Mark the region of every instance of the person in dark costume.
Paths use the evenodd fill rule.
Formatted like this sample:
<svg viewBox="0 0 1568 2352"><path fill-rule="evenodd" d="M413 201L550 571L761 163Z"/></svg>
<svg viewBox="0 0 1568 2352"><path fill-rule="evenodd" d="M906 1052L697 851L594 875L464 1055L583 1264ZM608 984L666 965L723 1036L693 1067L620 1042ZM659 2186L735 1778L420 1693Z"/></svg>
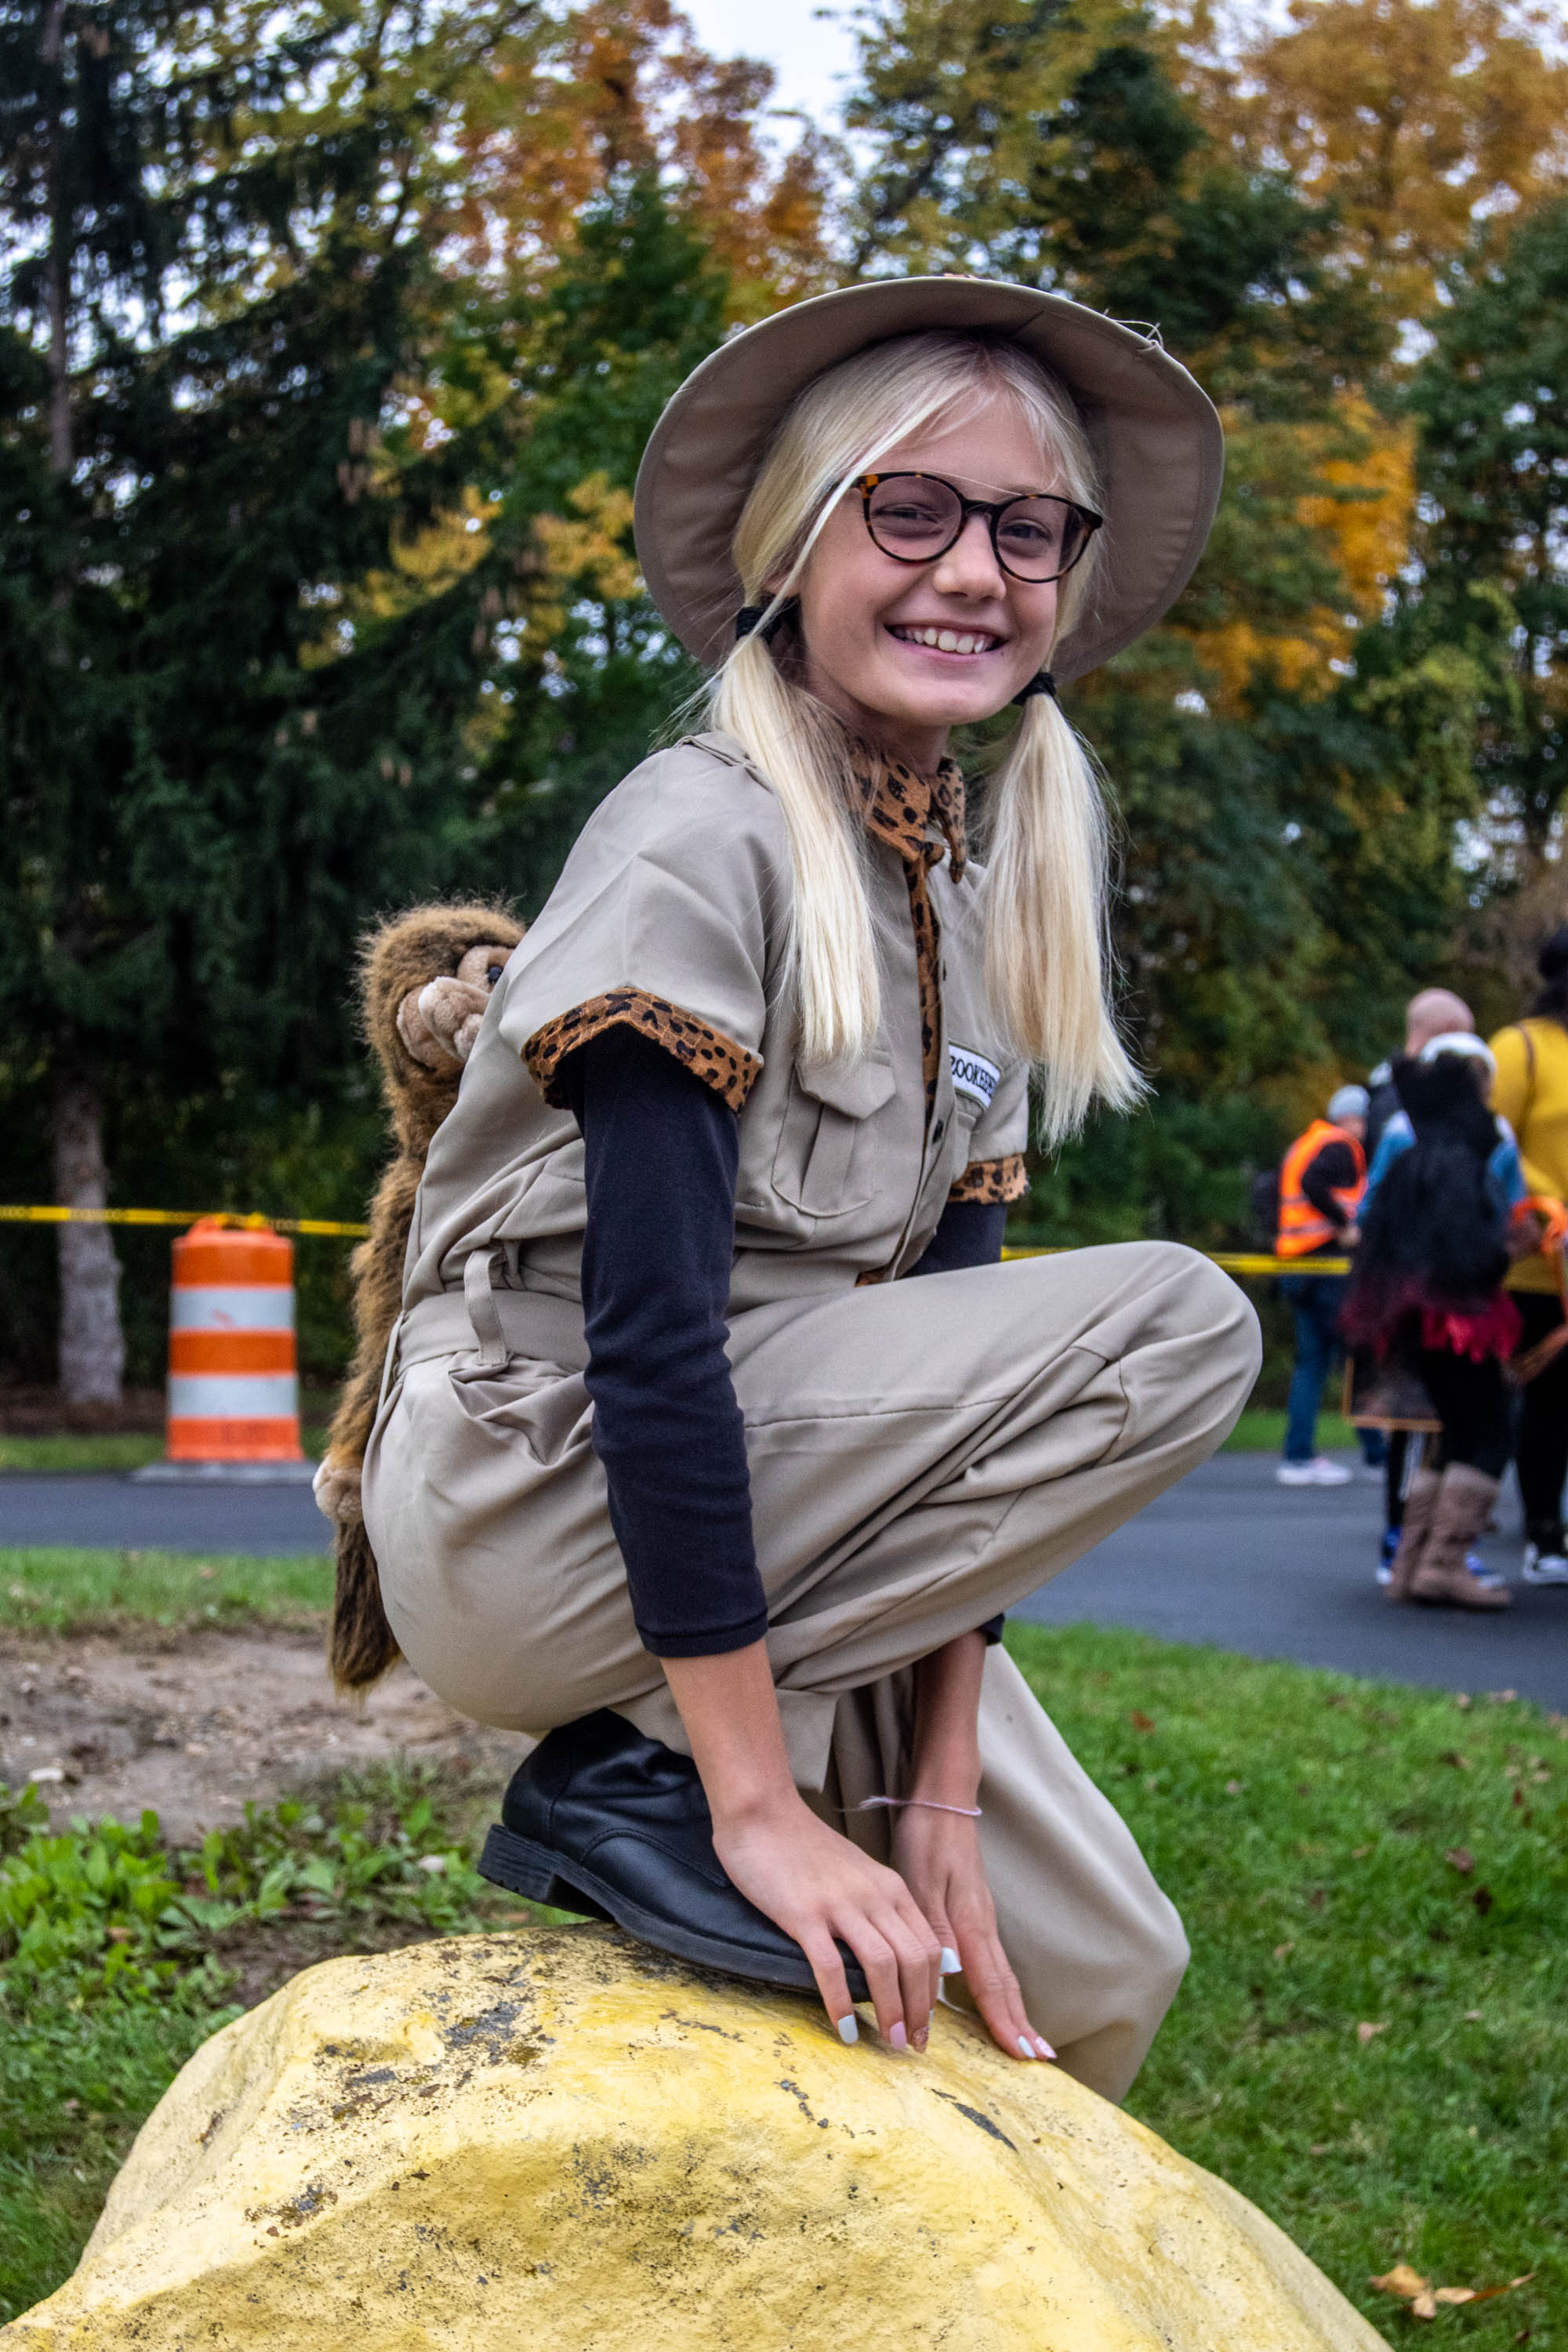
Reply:
<svg viewBox="0 0 1568 2352"><path fill-rule="evenodd" d="M1508 1589L1479 1579L1465 1557L1490 1513L1510 1452L1510 1414L1504 1365L1519 1343L1521 1318L1503 1288L1512 1242L1532 1246L1534 1223L1512 1131L1488 1108L1484 1097L1495 1074L1491 1055L1478 1037L1458 1033L1432 1040L1418 1060L1402 1056L1393 1070L1402 1108L1386 1129L1363 1203L1362 1237L1340 1321L1346 1339L1412 1371L1424 1385L1442 1423L1436 1462L1423 1465L1411 1484L1388 1597L1493 1611L1509 1606Z"/></svg>

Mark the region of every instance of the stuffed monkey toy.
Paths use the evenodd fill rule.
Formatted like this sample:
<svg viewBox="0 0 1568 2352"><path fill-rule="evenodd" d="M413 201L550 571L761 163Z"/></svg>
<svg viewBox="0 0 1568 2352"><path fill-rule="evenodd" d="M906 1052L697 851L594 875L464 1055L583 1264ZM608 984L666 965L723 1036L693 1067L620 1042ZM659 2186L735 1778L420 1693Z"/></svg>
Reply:
<svg viewBox="0 0 1568 2352"><path fill-rule="evenodd" d="M377 1569L363 1521L359 1484L363 1454L375 1415L387 1345L401 1307L405 1256L417 1189L433 1134L456 1101L459 1080L494 985L522 929L498 906L461 904L419 907L389 920L365 938L360 955L361 1024L379 1062L396 1150L371 1203L371 1234L351 1258L356 1344L349 1376L330 1431L328 1450L313 1482L316 1500L335 1528L336 1593L329 1643L329 1664L339 1688L365 1687L395 1662L399 1650L382 1605Z"/></svg>

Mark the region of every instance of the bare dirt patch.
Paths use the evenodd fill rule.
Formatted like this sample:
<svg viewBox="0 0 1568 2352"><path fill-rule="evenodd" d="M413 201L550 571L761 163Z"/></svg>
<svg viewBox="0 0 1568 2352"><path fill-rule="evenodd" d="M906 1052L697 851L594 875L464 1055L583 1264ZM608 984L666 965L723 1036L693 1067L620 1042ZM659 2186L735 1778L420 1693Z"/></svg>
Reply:
<svg viewBox="0 0 1568 2352"><path fill-rule="evenodd" d="M39 1771L51 1776L36 1783L59 1824L75 1813L133 1821L150 1806L174 1843L237 1821L247 1799L268 1804L289 1790L353 1767L403 1754L471 1773L477 1795L488 1779L499 1790L527 1744L518 1735L489 1730L453 1712L403 1664L363 1696L345 1700L331 1690L318 1632L251 1627L241 1630L205 1629L184 1635L0 1636L0 1780L18 1788Z"/></svg>

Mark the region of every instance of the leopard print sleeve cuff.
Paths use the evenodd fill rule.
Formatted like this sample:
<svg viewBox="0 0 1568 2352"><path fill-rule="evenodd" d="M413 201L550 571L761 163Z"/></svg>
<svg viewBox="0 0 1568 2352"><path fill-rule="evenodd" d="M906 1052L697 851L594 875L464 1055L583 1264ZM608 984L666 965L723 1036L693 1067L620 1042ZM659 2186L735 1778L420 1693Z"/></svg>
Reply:
<svg viewBox="0 0 1568 2352"><path fill-rule="evenodd" d="M615 990L592 999L549 1022L529 1038L522 1050L523 1059L548 1102L558 1108L567 1107L559 1085L560 1068L568 1056L596 1036L616 1026L628 1026L653 1042L693 1072L739 1116L762 1067L761 1058L723 1034L677 1005L639 989Z"/></svg>
<svg viewBox="0 0 1568 2352"><path fill-rule="evenodd" d="M997 1159L972 1162L953 1183L948 1197L950 1202L988 1204L1010 1202L1026 1195L1029 1185L1022 1154L1010 1154Z"/></svg>

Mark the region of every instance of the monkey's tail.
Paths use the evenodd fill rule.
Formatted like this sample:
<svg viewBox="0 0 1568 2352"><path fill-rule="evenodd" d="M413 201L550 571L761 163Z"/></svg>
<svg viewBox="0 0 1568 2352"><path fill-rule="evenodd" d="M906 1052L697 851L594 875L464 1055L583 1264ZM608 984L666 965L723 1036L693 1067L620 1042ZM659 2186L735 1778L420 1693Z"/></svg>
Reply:
<svg viewBox="0 0 1568 2352"><path fill-rule="evenodd" d="M397 1661L401 1651L384 1612L376 1562L363 1520L338 1522L335 1530L336 1588L328 1646L329 1664L334 1683L342 1689L362 1689L373 1684Z"/></svg>

